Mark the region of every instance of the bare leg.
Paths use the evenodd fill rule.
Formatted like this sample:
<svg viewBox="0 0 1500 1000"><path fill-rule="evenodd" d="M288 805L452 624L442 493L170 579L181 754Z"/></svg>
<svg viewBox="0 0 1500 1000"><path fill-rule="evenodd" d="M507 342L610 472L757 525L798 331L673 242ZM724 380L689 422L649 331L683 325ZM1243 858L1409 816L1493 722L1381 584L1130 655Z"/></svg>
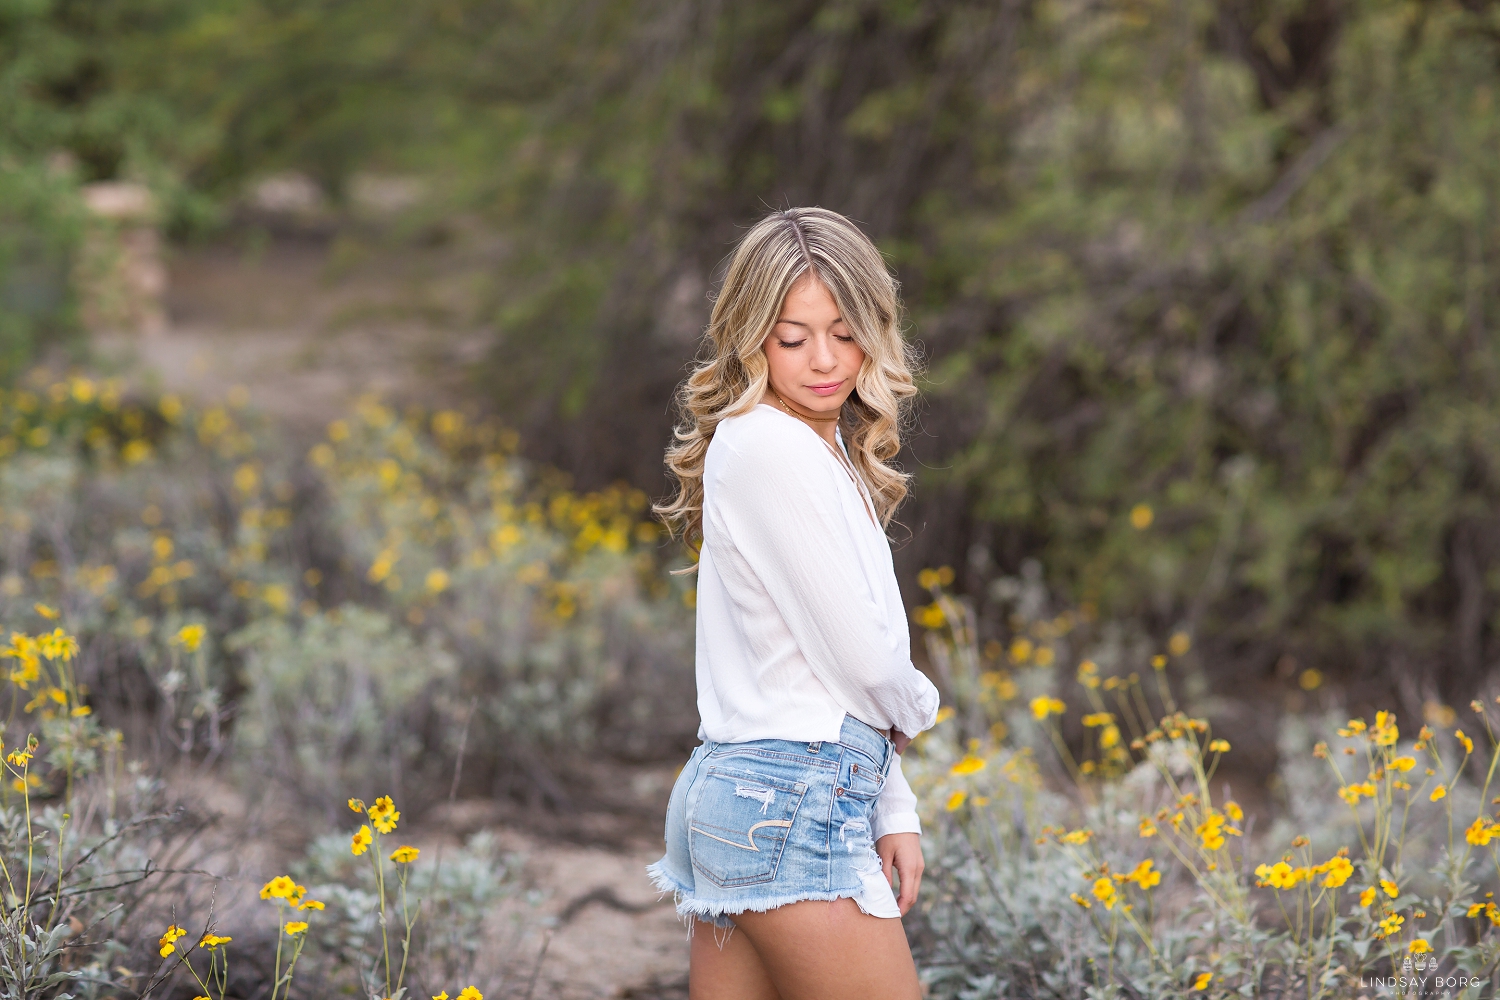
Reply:
<svg viewBox="0 0 1500 1000"><path fill-rule="evenodd" d="M737 934L747 937L777 993L745 996L779 996L781 1000L920 1000L922 993L901 920L864 914L851 898L828 901L803 901L763 913L744 913L736 916ZM718 995L704 994L702 1000L718 1000Z"/></svg>
<svg viewBox="0 0 1500 1000"><path fill-rule="evenodd" d="M781 1000L757 952L743 931L719 928L709 923L695 920L690 947L690 1000Z"/></svg>

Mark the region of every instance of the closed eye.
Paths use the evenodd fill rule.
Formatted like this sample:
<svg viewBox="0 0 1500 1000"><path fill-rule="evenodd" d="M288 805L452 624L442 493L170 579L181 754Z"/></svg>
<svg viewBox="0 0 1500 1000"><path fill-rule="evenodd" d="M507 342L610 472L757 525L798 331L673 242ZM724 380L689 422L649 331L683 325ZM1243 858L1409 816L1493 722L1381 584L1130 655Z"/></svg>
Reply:
<svg viewBox="0 0 1500 1000"><path fill-rule="evenodd" d="M778 345L783 348L790 349L796 348L801 346L806 342L805 340L789 341L782 340L778 338Z"/></svg>

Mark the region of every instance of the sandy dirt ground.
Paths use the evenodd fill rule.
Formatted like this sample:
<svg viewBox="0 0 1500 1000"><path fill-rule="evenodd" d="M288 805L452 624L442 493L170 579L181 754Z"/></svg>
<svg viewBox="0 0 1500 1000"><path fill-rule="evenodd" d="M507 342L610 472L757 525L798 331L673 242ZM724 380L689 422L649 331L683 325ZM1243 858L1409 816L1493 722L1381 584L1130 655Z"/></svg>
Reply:
<svg viewBox="0 0 1500 1000"><path fill-rule="evenodd" d="M202 404L221 403L237 388L248 391L250 405L292 427L311 429L346 411L354 398L365 392L436 406L457 399L470 366L482 358L489 339L470 300L475 262L452 254L383 255L372 259L334 245L305 240L279 242L257 253L225 244L178 250L169 261L165 330L149 335L130 332L97 332L91 346L108 365L150 387L177 393ZM354 263L338 264L339 256L354 257Z"/></svg>
<svg viewBox="0 0 1500 1000"><path fill-rule="evenodd" d="M302 240L255 251L225 245L176 252L169 264L168 327L157 334L96 333L92 347L108 366L138 385L174 392L200 405L213 405L242 390L261 415L313 434L365 391L436 407L456 400L468 366L482 357L488 338L473 309L465 268L440 254L397 261L369 259L341 245ZM459 802L437 830L494 830L503 848L523 858L519 879L526 890L496 913L491 1000L685 1000L688 947L684 928L646 880L642 869L661 854L661 841L642 816L663 812L673 767L641 767L628 780L642 801L630 817L582 816L552 826L514 821L501 803ZM291 856L291 846L271 842L221 859L240 888L260 884ZM232 824L242 809L232 788L204 789L203 799Z"/></svg>

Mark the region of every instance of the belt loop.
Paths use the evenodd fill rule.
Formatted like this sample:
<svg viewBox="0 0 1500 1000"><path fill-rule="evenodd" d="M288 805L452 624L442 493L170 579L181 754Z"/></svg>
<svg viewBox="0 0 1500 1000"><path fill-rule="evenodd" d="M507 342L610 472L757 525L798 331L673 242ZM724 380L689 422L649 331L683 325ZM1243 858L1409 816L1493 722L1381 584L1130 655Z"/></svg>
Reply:
<svg viewBox="0 0 1500 1000"><path fill-rule="evenodd" d="M820 752L822 741L816 741L807 743L807 751L812 754L816 754Z"/></svg>

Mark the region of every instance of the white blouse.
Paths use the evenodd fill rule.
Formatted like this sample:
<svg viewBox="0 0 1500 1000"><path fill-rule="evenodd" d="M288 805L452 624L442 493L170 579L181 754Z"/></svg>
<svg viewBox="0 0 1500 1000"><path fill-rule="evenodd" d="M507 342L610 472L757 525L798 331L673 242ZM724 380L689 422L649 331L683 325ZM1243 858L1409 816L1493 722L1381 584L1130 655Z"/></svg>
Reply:
<svg viewBox="0 0 1500 1000"><path fill-rule="evenodd" d="M818 434L807 423L762 403L747 413L720 421L707 450L704 475L703 535L697 581L696 672L701 739L733 743L765 739L836 742L846 714L879 729L893 727L912 737L934 724L939 700L937 689L912 663L906 614L896 581L889 541L867 510L867 496ZM893 832L921 832L914 796L896 758L871 818L875 839Z"/></svg>

